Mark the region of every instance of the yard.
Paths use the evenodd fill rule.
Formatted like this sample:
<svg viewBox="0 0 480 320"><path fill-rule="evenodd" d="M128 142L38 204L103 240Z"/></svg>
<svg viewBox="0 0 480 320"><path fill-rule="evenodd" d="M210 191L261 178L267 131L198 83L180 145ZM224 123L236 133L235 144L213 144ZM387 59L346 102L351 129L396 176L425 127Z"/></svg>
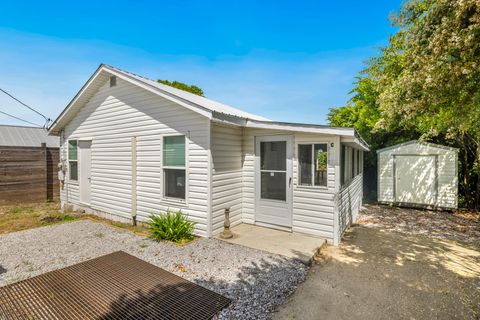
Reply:
<svg viewBox="0 0 480 320"><path fill-rule="evenodd" d="M316 265L312 266L306 280L277 312L274 319L350 319L353 312L357 319L480 319L480 223L477 215L465 213L455 214L441 212L395 208L373 205L365 205L357 225L349 229L339 247L326 247Z"/></svg>
<svg viewBox="0 0 480 320"><path fill-rule="evenodd" d="M95 221L57 213L55 204L2 208L0 219L0 232L5 234L0 235L0 286L11 283L116 251L122 250L144 260L232 299L233 303L221 313L220 318L262 319L267 317L296 287L299 282L303 281L308 270L306 266L299 262L261 251L227 243L216 239L197 239L187 245L181 246L168 242L157 242L139 234L142 230L135 229L125 230L122 225L113 225L104 221ZM15 229L32 229L15 232ZM45 217L62 217L55 219Z"/></svg>
<svg viewBox="0 0 480 320"><path fill-rule="evenodd" d="M474 214L462 212L454 215L444 212L403 209L372 205L364 206L358 223L348 231L339 247L328 246L310 269L294 260L214 239L197 239L187 245L181 246L168 242L157 242L146 237L146 230L96 219L60 214L55 203L42 205L1 207L0 224L0 286L4 285L120 250L124 251L232 299L233 303L221 313L220 318L231 319L259 319L272 317L280 319L350 319L353 311L359 319L382 319L386 318L415 319L478 319L480 312L480 223Z"/></svg>

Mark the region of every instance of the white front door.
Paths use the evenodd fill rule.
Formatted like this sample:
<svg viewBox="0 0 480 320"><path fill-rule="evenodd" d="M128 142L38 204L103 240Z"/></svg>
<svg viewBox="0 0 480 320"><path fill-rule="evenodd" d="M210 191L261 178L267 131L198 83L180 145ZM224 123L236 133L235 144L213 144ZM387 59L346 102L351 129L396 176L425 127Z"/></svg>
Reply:
<svg viewBox="0 0 480 320"><path fill-rule="evenodd" d="M435 156L425 155L395 155L395 194L396 202L433 205L436 203L436 198L437 194L436 189L436 160Z"/></svg>
<svg viewBox="0 0 480 320"><path fill-rule="evenodd" d="M293 147L292 136L279 135L277 136L268 136L256 137L255 176L255 189L256 199L255 222L271 224L286 227L291 227L292 223L292 165Z"/></svg>
<svg viewBox="0 0 480 320"><path fill-rule="evenodd" d="M79 174L80 202L86 204L90 204L91 194L91 141L79 141L78 145L79 147L79 165L80 167Z"/></svg>

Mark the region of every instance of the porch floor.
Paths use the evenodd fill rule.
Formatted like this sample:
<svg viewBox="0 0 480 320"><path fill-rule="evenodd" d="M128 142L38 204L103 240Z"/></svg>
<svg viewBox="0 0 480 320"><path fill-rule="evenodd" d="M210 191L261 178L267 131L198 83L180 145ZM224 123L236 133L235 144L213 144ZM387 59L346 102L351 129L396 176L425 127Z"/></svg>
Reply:
<svg viewBox="0 0 480 320"><path fill-rule="evenodd" d="M325 239L286 231L282 231L265 227L257 226L249 224L241 224L232 228L233 238L229 239L222 239L217 234L217 238L227 242L236 244L277 254L296 259L306 264L310 263L317 250L325 241Z"/></svg>

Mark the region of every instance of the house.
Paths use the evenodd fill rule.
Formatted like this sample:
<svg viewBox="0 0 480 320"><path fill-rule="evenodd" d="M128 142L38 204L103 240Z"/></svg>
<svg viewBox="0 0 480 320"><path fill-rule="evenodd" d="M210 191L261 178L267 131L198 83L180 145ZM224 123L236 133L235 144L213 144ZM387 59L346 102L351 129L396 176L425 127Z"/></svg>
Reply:
<svg viewBox="0 0 480 320"><path fill-rule="evenodd" d="M458 205L458 149L430 143L415 141L408 142L377 150L378 166L378 201L382 203L393 204L402 206L450 209L456 209Z"/></svg>
<svg viewBox="0 0 480 320"><path fill-rule="evenodd" d="M50 127L49 134L60 136L62 161L66 175L65 187L61 194L62 204L71 204L76 209L103 215L111 219L144 221L153 213L170 210L180 210L196 223L195 234L208 237L220 233L223 227L225 209L229 208L232 225L247 223L322 237L332 243L338 243L344 230L356 216L362 201L362 182L363 152L370 149L354 129L273 121L231 107L145 78L113 67L101 64L91 77Z"/></svg>
<svg viewBox="0 0 480 320"><path fill-rule="evenodd" d="M54 136L48 136L47 131L43 128L22 126L6 125L0 125L0 203L33 202L59 199L59 182L57 178L57 165L59 161L59 138Z"/></svg>

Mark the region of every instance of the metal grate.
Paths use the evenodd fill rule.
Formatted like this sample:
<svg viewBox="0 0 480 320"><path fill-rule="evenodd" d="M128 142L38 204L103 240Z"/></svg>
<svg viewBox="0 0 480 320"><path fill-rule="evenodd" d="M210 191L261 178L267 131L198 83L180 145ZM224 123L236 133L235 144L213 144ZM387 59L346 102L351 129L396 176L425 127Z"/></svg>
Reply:
<svg viewBox="0 0 480 320"><path fill-rule="evenodd" d="M0 319L117 319L209 319L229 304L231 300L126 253L119 251L75 265L47 273L0 288Z"/></svg>

